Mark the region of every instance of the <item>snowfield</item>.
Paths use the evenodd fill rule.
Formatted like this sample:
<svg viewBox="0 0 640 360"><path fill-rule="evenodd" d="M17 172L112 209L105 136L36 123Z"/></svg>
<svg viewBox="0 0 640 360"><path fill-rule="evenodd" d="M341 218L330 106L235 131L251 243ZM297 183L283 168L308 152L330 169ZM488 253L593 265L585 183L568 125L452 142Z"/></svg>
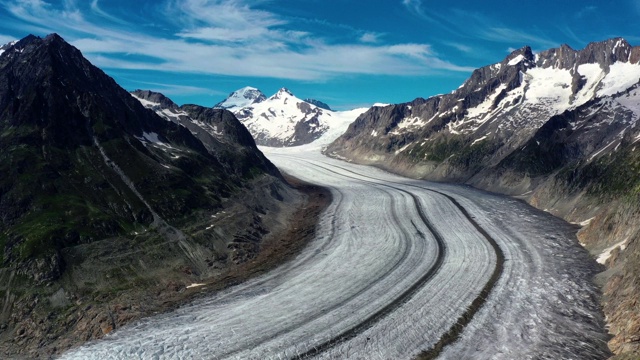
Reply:
<svg viewBox="0 0 640 360"><path fill-rule="evenodd" d="M603 316L598 307L598 292L590 280L595 272L595 263L575 239L575 227L516 200L463 187L412 180L369 167L356 165L325 157L318 152L320 145L278 149L262 148L267 156L284 172L331 189L335 199L321 217L316 239L294 260L264 275L169 313L156 316L117 330L106 338L68 352L62 358L69 359L291 359L302 357L329 359L410 359L437 343L478 296L496 269L498 256L488 237L496 243L504 257L503 270L482 307L474 315L457 342L444 348L441 359L532 359L547 358L602 359L608 356Z"/></svg>

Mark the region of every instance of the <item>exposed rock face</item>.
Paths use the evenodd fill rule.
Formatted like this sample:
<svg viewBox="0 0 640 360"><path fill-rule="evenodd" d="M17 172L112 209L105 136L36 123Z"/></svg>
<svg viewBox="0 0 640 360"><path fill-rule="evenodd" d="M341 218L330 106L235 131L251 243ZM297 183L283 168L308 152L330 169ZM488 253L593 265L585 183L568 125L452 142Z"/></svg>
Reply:
<svg viewBox="0 0 640 360"><path fill-rule="evenodd" d="M306 98L308 99L304 99L304 102L311 104L323 109L328 110L332 110L329 105L323 102L318 100L312 99Z"/></svg>
<svg viewBox="0 0 640 360"><path fill-rule="evenodd" d="M190 106L178 107L160 94L139 93L149 101L155 101L171 115L161 117L144 106L102 71L89 63L79 51L54 34L42 39L31 35L6 48L0 56L0 174L0 282L0 353L2 358L47 356L74 344L78 339L87 340L101 336L130 319L154 311L150 304L159 302L188 285L216 275L229 266L254 258L259 251L262 238L282 223L282 211L300 199L281 180L281 175L256 147L252 137L230 112ZM124 312L116 310L119 306L130 309Z"/></svg>
<svg viewBox="0 0 640 360"><path fill-rule="evenodd" d="M640 253L634 252L640 237L640 220L628 214L638 214L640 180L640 84L640 47L632 47L624 39L612 39L590 45L578 52L565 45L534 55L528 46L515 51L501 62L475 70L467 81L451 93L426 99L419 98L408 103L372 108L353 123L344 135L328 147L326 154L347 158L357 162L375 165L410 176L434 180L462 182L492 191L521 196L536 206L550 211L570 221L580 222L595 217L578 235L594 255L625 240L625 250L618 250L607 262L608 269L601 280L606 282L604 304L614 338L609 345L615 353L639 350L640 344L637 340L640 318L636 305L640 299L639 272L633 261Z"/></svg>

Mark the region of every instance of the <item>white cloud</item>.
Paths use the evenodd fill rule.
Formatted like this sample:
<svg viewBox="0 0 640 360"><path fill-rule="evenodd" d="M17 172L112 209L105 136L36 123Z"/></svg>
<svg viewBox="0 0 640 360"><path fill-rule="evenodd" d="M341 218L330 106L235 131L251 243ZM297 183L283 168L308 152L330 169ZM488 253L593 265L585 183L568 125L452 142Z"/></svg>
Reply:
<svg viewBox="0 0 640 360"><path fill-rule="evenodd" d="M255 9L244 0L173 0L167 4L163 19L170 19L177 30L170 34L154 36L116 26L113 22L97 22L92 17L108 18L113 16L100 9L98 1L74 7L71 1L60 7L55 7L41 0L0 0L1 4L25 24L25 28L46 24L48 32L57 32L77 47L98 66L106 68L127 69L141 69L236 76L251 76L306 80L323 80L327 78L348 74L423 75L439 70L469 71L469 68L460 67L438 58L427 44L381 44L365 42L335 44L316 35L294 29L275 13ZM357 40L372 40L377 35L372 33Z"/></svg>
<svg viewBox="0 0 640 360"><path fill-rule="evenodd" d="M359 39L360 42L367 43L375 43L379 42L379 37L380 39L381 34L376 33L372 32L365 32Z"/></svg>
<svg viewBox="0 0 640 360"><path fill-rule="evenodd" d="M507 44L528 45L536 47L549 48L558 46L560 43L550 38L539 29L534 28L524 30L506 26L497 19L489 17L482 13L472 12L460 9L453 9L445 14L440 14L435 12L427 15L424 10L423 4L421 0L403 0L403 5L408 9L422 18L428 21L431 25L436 27L453 35L458 38L466 39L470 42L476 39ZM463 52L469 52L470 46L465 44L445 42L445 45L452 46Z"/></svg>
<svg viewBox="0 0 640 360"><path fill-rule="evenodd" d="M461 52L468 53L472 53L476 50L473 49L473 47L463 44L454 42L446 42L445 44L458 50Z"/></svg>
<svg viewBox="0 0 640 360"><path fill-rule="evenodd" d="M128 23L104 11L99 5L99 1L97 0L92 0L91 5L90 3L90 8L93 13L99 16L112 22L122 24L124 25L129 24Z"/></svg>
<svg viewBox="0 0 640 360"><path fill-rule="evenodd" d="M422 0L403 0L401 3L411 11L417 14L423 15L422 2Z"/></svg>
<svg viewBox="0 0 640 360"><path fill-rule="evenodd" d="M578 11L574 16L576 19L580 19L593 13L597 11L597 7L595 6L586 6Z"/></svg>
<svg viewBox="0 0 640 360"><path fill-rule="evenodd" d="M479 29L477 33L480 38L487 40L496 42L515 43L520 43L523 45L542 46L546 48L557 47L559 43L542 36L535 35L531 33L505 27L488 27L483 29Z"/></svg>

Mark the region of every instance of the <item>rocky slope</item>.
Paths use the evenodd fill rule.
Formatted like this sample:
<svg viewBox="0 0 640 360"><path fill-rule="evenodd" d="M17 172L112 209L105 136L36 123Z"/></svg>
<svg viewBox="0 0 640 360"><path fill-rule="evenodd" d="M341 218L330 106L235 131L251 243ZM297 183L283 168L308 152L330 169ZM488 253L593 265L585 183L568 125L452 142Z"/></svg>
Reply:
<svg viewBox="0 0 640 360"><path fill-rule="evenodd" d="M267 170L274 175L279 176L278 170L260 152L256 151L255 142L252 136L230 111L210 108L190 104L179 106L162 94L146 90L136 90L130 94L147 108L152 110L161 117L168 121L182 126L188 129L195 137L199 139L213 156L223 159L232 160L233 167L226 168L225 172L234 172L238 169L247 169L251 167L257 167L255 171Z"/></svg>
<svg viewBox="0 0 640 360"><path fill-rule="evenodd" d="M256 257L267 234L284 228L292 207L302 199L284 184L278 171L257 149L249 133L230 112L189 106L177 110L166 97L158 101L177 112L176 119L157 116L100 70L89 63L79 51L54 34L43 39L31 35L6 47L0 58L0 180L0 318L0 357L46 357L78 342L100 337L128 321L170 307L189 284L200 282L225 273L226 269ZM191 114L182 120L183 112Z"/></svg>
<svg viewBox="0 0 640 360"><path fill-rule="evenodd" d="M342 128L353 121L358 114L362 113L364 109L348 111L332 111L327 104L313 99L301 100L284 87L275 94L268 98L259 90L249 86L231 93L228 98L214 106L214 108L231 110L251 133L258 145L277 147L296 146L310 143L318 139L330 129L335 128Z"/></svg>
<svg viewBox="0 0 640 360"><path fill-rule="evenodd" d="M640 47L633 47L620 38L590 44L578 52L565 45L534 55L528 46L513 52L501 62L478 69L457 89L448 94L425 99L420 98L408 103L372 108L356 120L343 135L328 147L327 154L381 167L410 176L433 180L465 183L484 189L521 197L536 206L584 226L578 235L580 240L608 269L599 278L604 287L604 307L613 337L609 345L616 354L637 354L640 350L640 244L640 220L638 216L640 199L640 132Z"/></svg>

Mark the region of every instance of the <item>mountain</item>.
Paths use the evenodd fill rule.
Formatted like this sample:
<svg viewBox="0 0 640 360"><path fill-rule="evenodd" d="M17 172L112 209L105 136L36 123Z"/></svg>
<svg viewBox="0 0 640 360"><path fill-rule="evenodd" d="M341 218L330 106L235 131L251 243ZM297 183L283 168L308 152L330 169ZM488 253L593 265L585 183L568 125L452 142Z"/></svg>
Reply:
<svg viewBox="0 0 640 360"><path fill-rule="evenodd" d="M585 49L575 50L566 45L535 54L527 47L514 51L501 62L478 69L457 89L447 94L384 107L374 107L357 119L344 134L326 149L327 154L381 167L413 177L470 184L476 187L519 197L542 209L584 226L578 235L581 242L610 269L601 276L604 286L604 306L613 338L609 344L614 352L640 351L640 314L634 304L639 303L640 255L640 146L640 47L633 47L622 38L589 44Z"/></svg>
<svg viewBox="0 0 640 360"><path fill-rule="evenodd" d="M264 101L268 98L259 90L255 88L251 87L245 87L233 92L223 101L215 105L214 104L214 108L223 109L229 109L233 110L246 107L251 105L255 103L259 103Z"/></svg>
<svg viewBox="0 0 640 360"><path fill-rule="evenodd" d="M298 98L286 88L281 89L271 97L267 98L256 88L246 87L232 93L227 99L217 104L214 108L226 108L233 112L236 116L250 131L258 145L278 147L293 146L308 144L318 139L330 129L335 128L343 129L359 115L365 109L358 109L354 111L339 112L329 110L329 106L316 100L304 101Z"/></svg>
<svg viewBox="0 0 640 360"><path fill-rule="evenodd" d="M55 34L42 38L30 36L7 46L0 56L0 173L0 289L4 295L0 300L0 354L10 357L46 357L78 342L97 338L126 322L173 305L188 284L200 282L256 257L264 237L283 226L283 218L297 203L298 196L284 184L277 169L258 150L250 134L229 111L177 105L159 94L146 94L146 98L168 108L165 117L158 116L83 57L80 52Z"/></svg>
<svg viewBox="0 0 640 360"><path fill-rule="evenodd" d="M190 104L179 106L162 94L146 90L136 90L130 94L147 108L152 110L166 120L182 126L189 130L207 149L210 153L217 157L229 160L237 168L247 169L251 171L253 166L257 172L267 170L272 176L280 176L276 167L267 160L256 148L255 142L249 132L236 118L230 111L210 108ZM228 172L233 172L237 170L230 167L224 170Z"/></svg>

